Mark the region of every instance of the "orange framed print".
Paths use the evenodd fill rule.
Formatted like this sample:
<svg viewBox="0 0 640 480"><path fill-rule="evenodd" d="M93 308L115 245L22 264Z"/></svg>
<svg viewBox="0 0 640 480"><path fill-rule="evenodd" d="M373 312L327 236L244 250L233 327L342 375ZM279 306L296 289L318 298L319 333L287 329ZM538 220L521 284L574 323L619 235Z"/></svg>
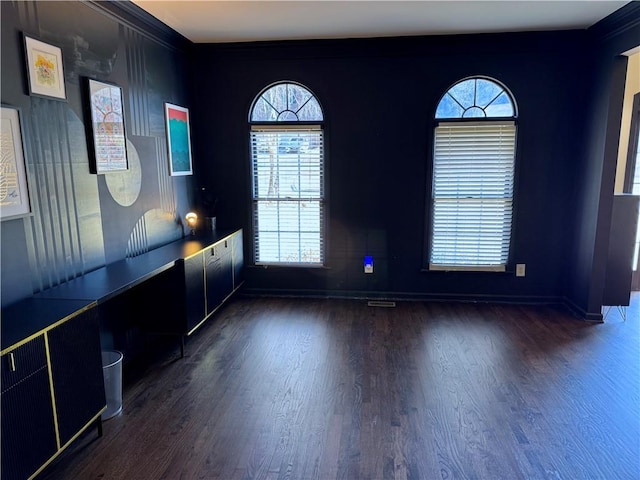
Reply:
<svg viewBox="0 0 640 480"><path fill-rule="evenodd" d="M31 212L22 137L19 112L16 108L1 106L0 139L0 220L7 220L31 214Z"/></svg>
<svg viewBox="0 0 640 480"><path fill-rule="evenodd" d="M30 94L56 99L65 100L66 94L62 54L62 50L54 45L48 44L24 34L23 35L24 40L25 56L28 70L27 74L29 90Z"/></svg>
<svg viewBox="0 0 640 480"><path fill-rule="evenodd" d="M193 174L190 135L189 112L187 108L175 105L169 103L165 103L165 113L168 151L170 171L171 176L189 175Z"/></svg>

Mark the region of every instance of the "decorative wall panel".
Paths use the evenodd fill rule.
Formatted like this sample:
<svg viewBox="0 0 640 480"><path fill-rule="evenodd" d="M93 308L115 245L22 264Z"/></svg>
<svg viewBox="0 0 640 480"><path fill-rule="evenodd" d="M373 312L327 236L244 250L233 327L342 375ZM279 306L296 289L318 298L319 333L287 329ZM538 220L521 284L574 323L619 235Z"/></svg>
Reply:
<svg viewBox="0 0 640 480"><path fill-rule="evenodd" d="M58 284L99 267L177 239L182 235L182 226L176 221L186 213L189 183L183 179L175 180L168 176L162 102L169 100L188 105L186 69L188 41L176 47L164 39L165 27L148 30L146 23L138 25L136 19L121 12L117 3L68 1L52 2L19 2L0 2L2 25L2 102L21 109L25 147L25 160L32 196L33 214L28 217L2 222L2 256L3 260L2 277L2 305L7 305L33 293ZM85 77L118 84L123 90L129 169L122 173L98 175L90 174L86 134L89 124L86 116ZM67 101L58 101L30 96L27 91L21 32L60 47L63 55Z"/></svg>
<svg viewBox="0 0 640 480"><path fill-rule="evenodd" d="M112 172L104 176L108 190L114 200L120 205L126 207L131 206L138 198L140 194L142 181L142 170L139 156L135 147L131 141L127 141L127 149L128 169L116 172Z"/></svg>
<svg viewBox="0 0 640 480"><path fill-rule="evenodd" d="M162 210L166 212L176 212L176 201L173 186L173 182L169 172L166 139L156 138L158 179L160 205Z"/></svg>
<svg viewBox="0 0 640 480"><path fill-rule="evenodd" d="M152 249L180 238L184 235L181 226L175 221L175 217L171 213L158 209L154 209L147 212L138 220L131 233L127 246L126 256L129 258L142 254Z"/></svg>
<svg viewBox="0 0 640 480"><path fill-rule="evenodd" d="M126 52L128 79L130 123L128 127L130 135L150 136L148 101L146 91L146 73L144 47L144 37L130 28L124 27L123 29L127 48Z"/></svg>
<svg viewBox="0 0 640 480"><path fill-rule="evenodd" d="M31 266L34 272L33 285L35 291L61 283L85 272L87 265L83 244L82 233L87 231L83 222L87 220L95 225L92 219L95 213L99 214L95 176L91 182L86 165L86 148L81 146L83 137L77 138L83 132L79 125L79 120L69 109L67 103L33 97L31 105L30 125L28 138L30 155L27 166L32 187L32 200L34 212L27 225L28 250L30 254ZM89 265L104 258L103 252L96 251L96 247L102 243L93 233Z"/></svg>

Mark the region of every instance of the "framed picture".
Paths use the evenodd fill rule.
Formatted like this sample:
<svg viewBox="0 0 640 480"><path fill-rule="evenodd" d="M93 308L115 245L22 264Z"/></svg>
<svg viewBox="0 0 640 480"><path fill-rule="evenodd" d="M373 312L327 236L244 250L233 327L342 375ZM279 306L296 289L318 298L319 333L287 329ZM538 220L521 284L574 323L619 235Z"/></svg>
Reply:
<svg viewBox="0 0 640 480"><path fill-rule="evenodd" d="M66 100L66 95L62 55L61 48L42 42L23 33L25 52L25 56L27 64L29 93L50 98Z"/></svg>
<svg viewBox="0 0 640 480"><path fill-rule="evenodd" d="M125 130L122 88L116 85L92 79L87 79L87 87L88 107L91 120L91 129L87 131L89 147L91 158L91 172L98 174L120 171L128 169L128 163L126 147L126 134Z"/></svg>
<svg viewBox="0 0 640 480"><path fill-rule="evenodd" d="M189 175L193 174L190 138L189 112L187 108L181 107L173 104L165 103L165 112L167 139L170 171L170 176Z"/></svg>
<svg viewBox="0 0 640 480"><path fill-rule="evenodd" d="M21 130L19 112L16 108L1 106L0 157L0 219L4 220L24 216L31 213Z"/></svg>

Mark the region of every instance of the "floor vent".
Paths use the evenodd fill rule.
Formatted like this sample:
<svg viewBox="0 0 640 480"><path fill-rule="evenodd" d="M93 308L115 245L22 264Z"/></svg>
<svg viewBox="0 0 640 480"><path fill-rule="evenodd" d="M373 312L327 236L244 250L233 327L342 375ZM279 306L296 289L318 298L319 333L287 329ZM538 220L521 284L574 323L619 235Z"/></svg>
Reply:
<svg viewBox="0 0 640 480"><path fill-rule="evenodd" d="M379 301L371 300L373 301L368 301L368 306L371 307L394 307L396 306L396 302L392 301Z"/></svg>

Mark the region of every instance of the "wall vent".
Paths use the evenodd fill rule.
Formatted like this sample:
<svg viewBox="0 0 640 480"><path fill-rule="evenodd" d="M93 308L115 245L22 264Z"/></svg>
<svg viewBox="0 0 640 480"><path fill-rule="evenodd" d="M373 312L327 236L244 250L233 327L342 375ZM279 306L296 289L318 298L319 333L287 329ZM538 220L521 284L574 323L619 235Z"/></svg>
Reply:
<svg viewBox="0 0 640 480"><path fill-rule="evenodd" d="M393 301L372 300L367 303L369 307L395 307L397 302Z"/></svg>

